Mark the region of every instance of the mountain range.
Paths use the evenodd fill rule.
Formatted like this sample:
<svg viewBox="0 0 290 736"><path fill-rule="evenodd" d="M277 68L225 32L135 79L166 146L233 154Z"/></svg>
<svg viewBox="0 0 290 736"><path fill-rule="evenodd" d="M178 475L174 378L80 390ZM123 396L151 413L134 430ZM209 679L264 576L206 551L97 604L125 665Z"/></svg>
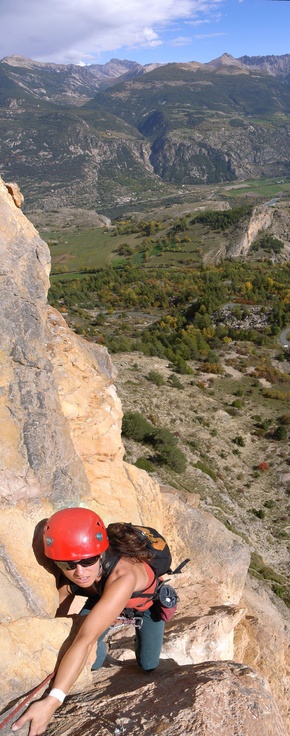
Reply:
<svg viewBox="0 0 290 736"><path fill-rule="evenodd" d="M179 191L180 187L270 176L287 176L289 172L290 88L290 55L234 58L226 53L205 65L198 62L141 65L133 61L113 59L105 65L78 66L37 62L17 56L7 57L0 62L0 172L5 181L17 180L25 194L26 206L49 209L64 205L100 208L145 198L157 198Z"/></svg>

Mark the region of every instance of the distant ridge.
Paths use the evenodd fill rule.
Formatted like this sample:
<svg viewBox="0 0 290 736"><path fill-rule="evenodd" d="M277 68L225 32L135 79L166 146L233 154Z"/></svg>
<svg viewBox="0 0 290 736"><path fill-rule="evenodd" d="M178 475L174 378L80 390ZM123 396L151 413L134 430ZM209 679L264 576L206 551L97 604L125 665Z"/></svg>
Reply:
<svg viewBox="0 0 290 736"><path fill-rule="evenodd" d="M276 77L288 78L290 75L290 54L285 54L278 56L274 55L260 56L252 56L254 57L244 56L240 57L239 61L241 61L243 65L247 66L252 69L254 68Z"/></svg>
<svg viewBox="0 0 290 736"><path fill-rule="evenodd" d="M240 60L236 59L229 54L225 52L223 55L205 64L206 67L213 69L226 69L226 68L230 71L237 71L237 73L247 73L249 69L245 68L245 65Z"/></svg>
<svg viewBox="0 0 290 736"><path fill-rule="evenodd" d="M112 59L104 65L78 66L38 62L18 56L7 57L0 62L0 122L1 126L0 173L5 181L17 181L25 193L25 205L30 207L39 201L42 208L69 207L86 207L100 211L100 205L109 214L114 201L122 205L137 198L166 196L183 187L263 177L290 177L289 152L290 98L290 55L265 57L245 57L237 59L226 53L206 64L194 61L177 63L141 65L135 61Z"/></svg>
<svg viewBox="0 0 290 736"><path fill-rule="evenodd" d="M118 80L128 75L135 76L148 73L161 66L168 65L154 62L143 65L135 61L113 58L104 64L77 65L73 64L59 64L52 62L41 62L17 55L3 58L0 62L0 67L8 67L16 73L17 68L37 71L74 72L79 76L85 75L99 82ZM259 56L244 56L236 58L226 52L219 57L208 62L204 63L193 60L186 62L169 62L167 63L177 65L181 68L193 70L210 69L224 70L243 73L247 70L255 68L272 76L287 77L290 73L290 54Z"/></svg>

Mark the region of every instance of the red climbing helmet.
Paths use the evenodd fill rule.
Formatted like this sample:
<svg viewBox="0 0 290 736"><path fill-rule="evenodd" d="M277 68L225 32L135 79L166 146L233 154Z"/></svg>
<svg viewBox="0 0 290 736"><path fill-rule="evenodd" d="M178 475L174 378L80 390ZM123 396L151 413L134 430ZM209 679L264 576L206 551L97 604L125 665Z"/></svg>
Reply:
<svg viewBox="0 0 290 736"><path fill-rule="evenodd" d="M105 526L101 518L94 512L85 508L68 508L55 512L47 521L44 528L44 551L46 556L53 560L60 561L79 560L84 559L99 555L108 548L109 542Z"/></svg>

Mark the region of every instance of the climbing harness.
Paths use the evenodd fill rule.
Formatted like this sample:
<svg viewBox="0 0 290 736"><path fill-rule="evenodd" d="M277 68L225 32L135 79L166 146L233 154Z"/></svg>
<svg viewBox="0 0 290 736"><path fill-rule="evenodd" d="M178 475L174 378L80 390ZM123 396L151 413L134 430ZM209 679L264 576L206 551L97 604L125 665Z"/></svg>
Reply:
<svg viewBox="0 0 290 736"><path fill-rule="evenodd" d="M143 622L143 617L141 616L134 616L120 615L116 620L110 627L110 632L114 633L113 632L125 626L132 625L137 629L141 629Z"/></svg>

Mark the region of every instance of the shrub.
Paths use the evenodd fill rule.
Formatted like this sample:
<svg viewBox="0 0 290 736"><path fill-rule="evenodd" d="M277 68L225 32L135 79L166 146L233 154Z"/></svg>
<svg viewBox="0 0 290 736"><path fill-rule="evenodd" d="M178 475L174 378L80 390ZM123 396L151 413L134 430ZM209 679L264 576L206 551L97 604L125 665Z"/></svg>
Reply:
<svg viewBox="0 0 290 736"><path fill-rule="evenodd" d="M258 236L251 246L251 251L256 251L260 249L264 250L267 252L280 253L284 246L283 242L277 238L266 232L265 231L262 235Z"/></svg>
<svg viewBox="0 0 290 736"><path fill-rule="evenodd" d="M284 578L273 570L273 569L265 564L262 558L258 553L255 552L251 554L250 571L256 577L275 582L279 584L283 584Z"/></svg>
<svg viewBox="0 0 290 736"><path fill-rule="evenodd" d="M278 420L280 425L290 426L290 413L286 413L282 415L281 415Z"/></svg>
<svg viewBox="0 0 290 736"><path fill-rule="evenodd" d="M264 509L257 509L254 508L250 509L251 513L255 515L256 517L260 519L264 519L266 513Z"/></svg>
<svg viewBox="0 0 290 736"><path fill-rule="evenodd" d="M275 506L275 501L272 499L267 499L264 504L264 507L270 509L274 508Z"/></svg>
<svg viewBox="0 0 290 736"><path fill-rule="evenodd" d="M276 583L272 583L272 589L274 593L284 601L286 605L290 608L290 597L289 590L287 590L286 586L283 586Z"/></svg>
<svg viewBox="0 0 290 736"><path fill-rule="evenodd" d="M208 362L204 362L200 365L200 369L202 372L215 374L219 374L223 371L222 370L221 366L216 362L212 362L206 361Z"/></svg>
<svg viewBox="0 0 290 736"><path fill-rule="evenodd" d="M239 409L242 409L243 405L242 401L239 399L235 399L232 403L232 407Z"/></svg>
<svg viewBox="0 0 290 736"><path fill-rule="evenodd" d="M171 444L164 444L159 446L158 450L158 454L162 463L166 464L166 465L177 473L183 473L186 468L186 458L184 453L178 447Z"/></svg>
<svg viewBox="0 0 290 736"><path fill-rule="evenodd" d="M260 477L260 473L257 469L253 471L253 478L255 478L255 479Z"/></svg>
<svg viewBox="0 0 290 736"><path fill-rule="evenodd" d="M204 473L208 475L208 476L212 478L212 480L216 481L216 473L208 466L203 462L199 460L195 465L195 467L199 469Z"/></svg>
<svg viewBox="0 0 290 736"><path fill-rule="evenodd" d="M144 439L152 434L153 428L151 424L147 421L143 415L138 412L128 411L124 413L122 424L122 432L126 437L131 438L137 441L142 442Z"/></svg>
<svg viewBox="0 0 290 736"><path fill-rule="evenodd" d="M184 388L183 384L182 383L177 376L178 375L173 374L168 377L167 382L169 384L174 388L178 389L179 390L183 390Z"/></svg>
<svg viewBox="0 0 290 736"><path fill-rule="evenodd" d="M159 463L168 465L173 470L178 473L184 472L186 468L186 459L185 455L177 446L177 438L166 428L154 428L140 413L129 411L124 414L122 426L122 431L125 436L140 442L145 442L154 446L157 454L157 459ZM144 468L144 465L141 466L149 472L149 467Z"/></svg>
<svg viewBox="0 0 290 736"><path fill-rule="evenodd" d="M146 457L142 456L140 456L136 461L134 464L136 467L144 470L148 472L148 473L153 472L154 472L155 469L153 464Z"/></svg>
<svg viewBox="0 0 290 736"><path fill-rule="evenodd" d="M153 370L150 370L147 376L147 378L149 381L154 383L155 385L160 386L165 384L165 381L163 375L157 371Z"/></svg>
<svg viewBox="0 0 290 736"><path fill-rule="evenodd" d="M102 326L105 324L106 320L106 316L104 313L100 312L91 320L91 324L94 326Z"/></svg>
<svg viewBox="0 0 290 736"><path fill-rule="evenodd" d="M150 440L157 452L158 461L163 464L167 465L173 470L178 473L184 472L186 468L186 458L184 453L177 446L177 438L166 428L157 428L153 430Z"/></svg>
<svg viewBox="0 0 290 736"><path fill-rule="evenodd" d="M176 438L171 431L166 428L159 427L153 430L152 437L152 443L157 450L158 450L165 444L169 446L176 446L177 442Z"/></svg>
<svg viewBox="0 0 290 736"><path fill-rule="evenodd" d="M233 442L240 447L244 447L245 446L245 442L242 436L235 436L237 437L233 438Z"/></svg>
<svg viewBox="0 0 290 736"><path fill-rule="evenodd" d="M287 440L288 434L286 427L287 426L280 424L276 429L273 435L273 438L279 441L283 441Z"/></svg>
<svg viewBox="0 0 290 736"><path fill-rule="evenodd" d="M180 356L178 356L174 359L174 363L169 364L169 368L178 373L186 375L186 374L190 375L194 373L194 372L184 359Z"/></svg>
<svg viewBox="0 0 290 736"><path fill-rule="evenodd" d="M257 467L258 470L262 472L265 472L269 470L269 463L266 461L262 461Z"/></svg>

